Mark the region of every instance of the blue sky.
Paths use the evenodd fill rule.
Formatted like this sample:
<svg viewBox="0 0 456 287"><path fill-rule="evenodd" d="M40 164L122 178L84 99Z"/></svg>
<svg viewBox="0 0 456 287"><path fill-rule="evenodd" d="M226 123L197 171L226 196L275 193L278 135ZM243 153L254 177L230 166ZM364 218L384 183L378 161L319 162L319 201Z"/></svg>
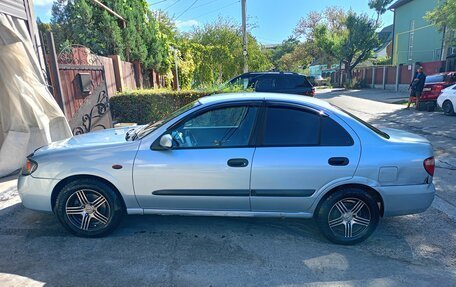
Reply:
<svg viewBox="0 0 456 287"><path fill-rule="evenodd" d="M368 0L253 0L247 0L247 7L248 23L254 27L251 31L256 38L263 44L274 44L279 43L288 38L292 33L296 25L301 17L305 17L309 11L322 11L329 6L337 6L347 10L352 9L357 12L367 14L374 17L374 11L369 9L368 4ZM149 0L151 10L159 9L166 10L171 17L176 18L176 24L179 30L184 31L188 31L195 25L199 25L216 20L219 16L230 18L240 23L241 19L241 4L239 0ZM44 21L48 21L50 17L50 10L53 0L34 0L35 14ZM383 26L392 24L393 20L393 13L389 11L382 17L382 22Z"/></svg>

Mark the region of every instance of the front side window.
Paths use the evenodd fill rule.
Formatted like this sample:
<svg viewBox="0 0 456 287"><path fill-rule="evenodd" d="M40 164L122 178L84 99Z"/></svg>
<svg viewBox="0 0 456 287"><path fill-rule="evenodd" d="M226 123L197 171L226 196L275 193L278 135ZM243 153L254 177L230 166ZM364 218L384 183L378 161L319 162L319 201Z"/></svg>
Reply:
<svg viewBox="0 0 456 287"><path fill-rule="evenodd" d="M236 87L243 89L245 89L249 88L250 79L249 76L248 76L242 75L244 76L240 76L234 79L229 82L230 85Z"/></svg>
<svg viewBox="0 0 456 287"><path fill-rule="evenodd" d="M139 128L138 129L136 138L140 139L146 136L152 132L170 121L180 115L191 110L192 109L202 104L198 101L194 101L177 110L166 116L162 119L158 121L154 122L152 122L146 125Z"/></svg>
<svg viewBox="0 0 456 287"><path fill-rule="evenodd" d="M173 139L175 148L205 148L228 147L239 147L248 146L255 120L257 108L249 106L236 106L234 107L228 107L211 110L198 115L180 124L170 132Z"/></svg>

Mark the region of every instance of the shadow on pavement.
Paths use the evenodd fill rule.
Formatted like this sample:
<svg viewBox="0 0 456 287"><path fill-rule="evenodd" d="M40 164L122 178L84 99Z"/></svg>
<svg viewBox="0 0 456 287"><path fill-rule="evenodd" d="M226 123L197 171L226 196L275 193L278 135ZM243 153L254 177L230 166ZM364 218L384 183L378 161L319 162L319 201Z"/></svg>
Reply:
<svg viewBox="0 0 456 287"><path fill-rule="evenodd" d="M448 250L448 245L455 245L455 230L439 239L434 235L442 236L444 226L435 223L435 216L442 216L437 210L430 210L420 215L385 219L371 238L356 246L341 246L330 244L321 236L313 220L160 216L128 216L113 234L105 238L89 239L75 237L67 233L52 214L44 214L24 209L19 203L4 210L0 226L0 277L3 281L2 286L19 285L17 280L23 280L25 287L41 282L48 286L258 286L299 285L312 282L322 284L337 281L361 284L406 285L416 282L432 282L442 287L456 279L456 275L444 270L456 266L454 252Z"/></svg>

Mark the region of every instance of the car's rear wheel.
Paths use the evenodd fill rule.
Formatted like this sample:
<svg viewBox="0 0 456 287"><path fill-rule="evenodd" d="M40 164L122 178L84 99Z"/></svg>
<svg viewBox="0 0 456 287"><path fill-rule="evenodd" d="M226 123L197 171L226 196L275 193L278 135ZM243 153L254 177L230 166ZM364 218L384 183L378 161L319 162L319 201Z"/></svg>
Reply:
<svg viewBox="0 0 456 287"><path fill-rule="evenodd" d="M114 190L108 185L100 181L89 179L82 179L67 184L59 193L56 200L54 211L62 225L73 234L84 237L100 237L106 235L114 230L119 224L124 212L120 198Z"/></svg>
<svg viewBox="0 0 456 287"><path fill-rule="evenodd" d="M327 239L337 244L352 245L363 241L371 235L377 227L380 216L378 205L374 198L368 193L360 189L355 189L351 188L338 191L323 199L316 213L316 220L320 229Z"/></svg>
<svg viewBox="0 0 456 287"><path fill-rule="evenodd" d="M454 108L451 101L450 100L446 100L442 105L442 109L443 109L445 115L453 115L455 114L454 109Z"/></svg>

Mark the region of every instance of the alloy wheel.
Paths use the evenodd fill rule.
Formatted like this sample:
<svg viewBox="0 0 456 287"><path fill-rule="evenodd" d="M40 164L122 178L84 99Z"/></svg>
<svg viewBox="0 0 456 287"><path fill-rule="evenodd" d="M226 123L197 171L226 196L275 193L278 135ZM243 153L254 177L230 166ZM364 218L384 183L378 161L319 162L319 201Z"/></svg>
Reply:
<svg viewBox="0 0 456 287"><path fill-rule="evenodd" d="M332 207L328 215L328 224L330 229L333 233L335 235L346 238L350 238L362 236L369 228L372 219L371 212L368 205L363 201L357 198L345 198L336 202Z"/></svg>
<svg viewBox="0 0 456 287"><path fill-rule="evenodd" d="M65 212L69 222L77 228L84 231L96 231L105 228L109 223L111 215L111 209L108 201L103 195L96 191L89 189L83 189L75 191L67 200L65 207Z"/></svg>

